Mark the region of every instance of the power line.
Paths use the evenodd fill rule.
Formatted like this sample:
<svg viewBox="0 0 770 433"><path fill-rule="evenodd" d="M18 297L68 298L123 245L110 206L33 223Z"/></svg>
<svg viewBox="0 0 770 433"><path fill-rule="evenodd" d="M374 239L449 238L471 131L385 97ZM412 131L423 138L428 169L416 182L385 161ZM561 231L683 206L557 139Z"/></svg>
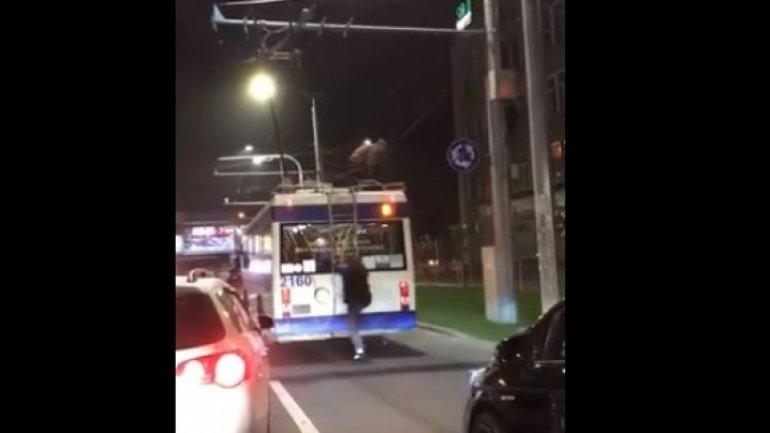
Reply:
<svg viewBox="0 0 770 433"><path fill-rule="evenodd" d="M392 142L395 144L399 143L403 139L411 132L431 114L437 110L441 105L449 93L450 89L446 88L442 93L431 106L418 117L418 119L405 129L403 133L395 140Z"/></svg>

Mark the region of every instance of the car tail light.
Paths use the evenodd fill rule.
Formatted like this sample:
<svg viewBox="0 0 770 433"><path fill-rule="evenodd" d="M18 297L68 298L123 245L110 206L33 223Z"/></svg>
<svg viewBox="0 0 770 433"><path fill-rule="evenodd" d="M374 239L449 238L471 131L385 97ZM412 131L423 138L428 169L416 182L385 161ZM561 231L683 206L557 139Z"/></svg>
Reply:
<svg viewBox="0 0 770 433"><path fill-rule="evenodd" d="M400 300L401 309L404 310L409 309L410 305L410 298L409 283L405 281L401 281L399 284L399 288Z"/></svg>
<svg viewBox="0 0 770 433"><path fill-rule="evenodd" d="M225 352L217 354L210 355L189 360L178 365L176 369L176 376L184 380L192 383L209 384L216 384L225 388L232 388L251 378L251 371L250 364L247 357L243 356L240 352Z"/></svg>
<svg viewBox="0 0 770 433"><path fill-rule="evenodd" d="M182 378L187 381L193 383L198 382L203 384L206 380L206 369L202 361L195 359L186 362L177 367L177 376Z"/></svg>

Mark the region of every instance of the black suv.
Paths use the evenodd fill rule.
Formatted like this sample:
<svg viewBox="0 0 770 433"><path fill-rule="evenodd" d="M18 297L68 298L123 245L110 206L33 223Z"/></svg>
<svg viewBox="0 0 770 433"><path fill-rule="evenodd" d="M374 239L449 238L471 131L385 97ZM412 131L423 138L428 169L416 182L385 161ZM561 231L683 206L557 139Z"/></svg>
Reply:
<svg viewBox="0 0 770 433"><path fill-rule="evenodd" d="M471 433L501 433L505 432L528 433L564 433L565 336L565 302L562 300L554 306L523 334L507 338L498 344L493 360L488 366L472 372L470 382L470 395L464 415L464 431Z"/></svg>

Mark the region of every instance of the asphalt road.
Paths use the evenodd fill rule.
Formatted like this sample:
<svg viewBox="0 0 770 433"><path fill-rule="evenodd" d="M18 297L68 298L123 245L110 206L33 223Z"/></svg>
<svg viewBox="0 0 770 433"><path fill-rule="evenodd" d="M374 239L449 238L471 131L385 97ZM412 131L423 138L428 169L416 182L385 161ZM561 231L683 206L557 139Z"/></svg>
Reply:
<svg viewBox="0 0 770 433"><path fill-rule="evenodd" d="M370 361L360 364L350 362L351 346L348 340L338 340L288 344L272 348L270 354L272 399L271 429L273 433L350 433L405 432L413 433L434 432L460 432L462 413L467 395L468 370L485 364L492 356L492 345L420 329L386 338L366 339Z"/></svg>

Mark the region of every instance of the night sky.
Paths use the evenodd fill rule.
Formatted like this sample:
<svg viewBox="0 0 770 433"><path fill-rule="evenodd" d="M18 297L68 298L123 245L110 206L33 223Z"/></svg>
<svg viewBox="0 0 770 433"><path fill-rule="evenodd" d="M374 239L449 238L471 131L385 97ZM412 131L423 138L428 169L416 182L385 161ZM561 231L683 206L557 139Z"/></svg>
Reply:
<svg viewBox="0 0 770 433"><path fill-rule="evenodd" d="M446 161L446 148L454 137L450 63L451 36L351 33L345 39L339 34L302 33L294 38L291 46L302 50L301 66L274 62L268 65L278 81L279 90L275 103L285 150L300 159L307 170L313 167L310 103L303 93L317 95L320 138L326 172L334 176L348 168L347 156L366 138L384 138L389 144L386 176L391 180L405 180L414 211L415 234L445 232L447 224L457 223L457 180ZM210 21L210 1L177 0L176 47L176 148L177 210L183 211L221 210L223 197L234 195L238 182L235 178L219 178L212 175L216 157L237 152L247 143L253 144L257 153L276 153L269 111L246 98L245 84L257 65L247 60L255 55L254 42L250 42L241 27L227 28L214 35ZM454 0L319 0L314 22L326 15L328 22L346 22L353 15L357 24L412 25L451 28L454 24ZM256 18L296 19L303 2L254 7ZM266 193L277 183L278 178L248 178L246 185L258 184ZM248 8L221 8L227 17L243 18Z"/></svg>

